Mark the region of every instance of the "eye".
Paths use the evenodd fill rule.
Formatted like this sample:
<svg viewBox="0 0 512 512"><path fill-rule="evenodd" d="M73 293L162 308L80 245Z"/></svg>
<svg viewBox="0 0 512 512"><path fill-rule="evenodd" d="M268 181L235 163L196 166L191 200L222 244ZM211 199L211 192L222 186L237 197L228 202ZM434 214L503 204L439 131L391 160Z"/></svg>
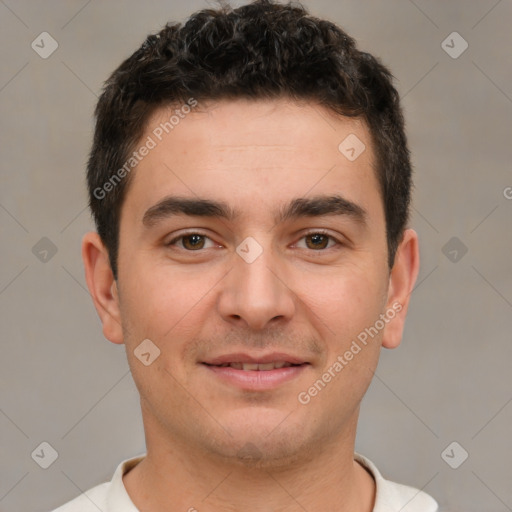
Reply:
<svg viewBox="0 0 512 512"><path fill-rule="evenodd" d="M322 231L318 231L314 232L311 232L303 236L300 240L305 240L306 249L316 250L317 251L331 248L336 245L342 245L339 241L332 236ZM331 245L328 245L330 241L335 242Z"/></svg>
<svg viewBox="0 0 512 512"><path fill-rule="evenodd" d="M169 246L177 246L179 248L189 252L199 251L211 247L215 247L216 245L207 235L197 232L190 232L174 238L169 242L164 245ZM316 231L305 234L299 241L305 240L305 245L301 246L297 244L298 247L308 249L315 251L321 251L332 248L334 246L343 244L337 240L337 239L325 232L321 231ZM209 240L210 246L206 245Z"/></svg>
<svg viewBox="0 0 512 512"><path fill-rule="evenodd" d="M173 239L165 245L169 246L176 245L180 248L189 251L197 251L205 248L206 241L209 240L212 242L212 247L214 246L213 242L206 235L199 233L194 232L181 235Z"/></svg>

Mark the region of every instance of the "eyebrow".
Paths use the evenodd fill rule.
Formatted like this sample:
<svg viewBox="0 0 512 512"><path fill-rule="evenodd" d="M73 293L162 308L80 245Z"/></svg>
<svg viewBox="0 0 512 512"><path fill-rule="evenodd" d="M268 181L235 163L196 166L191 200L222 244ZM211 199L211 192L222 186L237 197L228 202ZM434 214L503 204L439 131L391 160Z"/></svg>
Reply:
<svg viewBox="0 0 512 512"><path fill-rule="evenodd" d="M359 205L339 195L322 195L309 198L302 197L293 199L287 204L281 207L274 218L275 224L290 220L305 217L336 216L346 216L362 226L366 226L368 214L366 210ZM177 215L181 215L214 218L219 218L232 221L239 217L242 212L232 209L227 203L209 199L168 196L149 208L144 214L142 221L144 226L150 228L162 220Z"/></svg>

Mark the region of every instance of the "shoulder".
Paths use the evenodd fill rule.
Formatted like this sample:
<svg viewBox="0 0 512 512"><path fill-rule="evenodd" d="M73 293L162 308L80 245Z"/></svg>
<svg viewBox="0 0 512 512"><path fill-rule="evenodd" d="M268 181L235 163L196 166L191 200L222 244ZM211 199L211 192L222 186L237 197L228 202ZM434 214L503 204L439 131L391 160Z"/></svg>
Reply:
<svg viewBox="0 0 512 512"><path fill-rule="evenodd" d="M52 512L112 512L120 510L124 512L138 512L128 495L123 483L123 475L129 471L143 459L145 455L143 454L130 459L126 459L120 463L115 471L111 481L102 483L86 491L76 498L53 510Z"/></svg>
<svg viewBox="0 0 512 512"><path fill-rule="evenodd" d="M398 510L402 512L438 512L439 508L437 502L429 495L425 492L409 486L386 480L385 489L383 494L387 495L389 500L393 503L393 511Z"/></svg>
<svg viewBox="0 0 512 512"><path fill-rule="evenodd" d="M98 512L98 510L106 510L106 498L110 482L105 482L90 489L74 499L55 509L51 512Z"/></svg>
<svg viewBox="0 0 512 512"><path fill-rule="evenodd" d="M424 492L413 487L401 484L384 479L377 468L370 460L363 456L356 453L353 458L366 468L372 475L376 483L376 494L374 512L438 512L439 508L437 503L431 496Z"/></svg>

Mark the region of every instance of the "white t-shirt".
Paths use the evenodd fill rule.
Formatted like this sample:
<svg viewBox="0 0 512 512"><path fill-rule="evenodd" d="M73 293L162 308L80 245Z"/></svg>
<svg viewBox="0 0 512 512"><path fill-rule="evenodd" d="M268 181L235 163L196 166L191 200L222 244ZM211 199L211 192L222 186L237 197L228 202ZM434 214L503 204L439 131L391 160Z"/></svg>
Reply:
<svg viewBox="0 0 512 512"><path fill-rule="evenodd" d="M144 458L145 454L121 462L117 468L111 481L103 483L83 493L73 500L51 512L99 512L139 512L131 500L123 484L122 476L136 465ZM373 512L438 512L438 506L435 500L427 494L412 487L392 482L384 479L376 467L371 461L359 454L355 453L353 458L369 470L376 483L376 496Z"/></svg>

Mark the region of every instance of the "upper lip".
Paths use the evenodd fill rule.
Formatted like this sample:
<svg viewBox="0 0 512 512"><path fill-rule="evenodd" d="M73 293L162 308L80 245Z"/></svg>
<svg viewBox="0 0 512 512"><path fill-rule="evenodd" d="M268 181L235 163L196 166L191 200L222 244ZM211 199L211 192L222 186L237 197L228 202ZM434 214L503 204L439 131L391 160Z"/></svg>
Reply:
<svg viewBox="0 0 512 512"><path fill-rule="evenodd" d="M219 365L229 363L260 363L262 364L276 362L285 362L293 364L305 364L309 363L303 358L284 353L273 352L265 355L252 355L244 353L237 353L227 354L207 359L203 363L210 365Z"/></svg>

